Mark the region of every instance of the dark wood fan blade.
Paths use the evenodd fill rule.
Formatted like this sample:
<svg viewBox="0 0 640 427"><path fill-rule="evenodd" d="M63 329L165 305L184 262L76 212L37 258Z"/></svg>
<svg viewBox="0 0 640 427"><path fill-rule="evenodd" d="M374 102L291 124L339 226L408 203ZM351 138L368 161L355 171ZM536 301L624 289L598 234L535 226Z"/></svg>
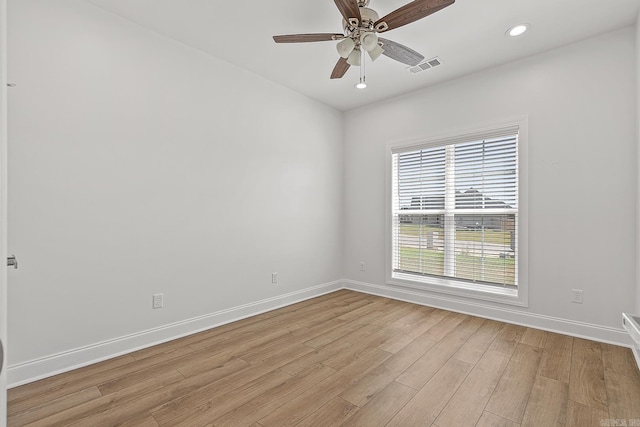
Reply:
<svg viewBox="0 0 640 427"><path fill-rule="evenodd" d="M415 66L426 58L419 53L401 44L382 38L377 39L382 43L383 55L400 62L411 66Z"/></svg>
<svg viewBox="0 0 640 427"><path fill-rule="evenodd" d="M343 17L347 22L350 22L350 18L354 18L357 19L358 23L361 21L361 16L360 11L357 0L334 0L336 5Z"/></svg>
<svg viewBox="0 0 640 427"><path fill-rule="evenodd" d="M347 59L341 57L338 61L331 75L331 79L337 79L342 78L350 67L351 66L347 63Z"/></svg>
<svg viewBox="0 0 640 427"><path fill-rule="evenodd" d="M337 40L344 39L344 34L320 33L316 33L314 34L303 34L285 35L281 35L273 36L274 41L277 43L294 43L315 42Z"/></svg>
<svg viewBox="0 0 640 427"><path fill-rule="evenodd" d="M454 3L456 0L415 0L381 18L374 24L374 28L379 32L383 32L400 27L418 20L430 15Z"/></svg>

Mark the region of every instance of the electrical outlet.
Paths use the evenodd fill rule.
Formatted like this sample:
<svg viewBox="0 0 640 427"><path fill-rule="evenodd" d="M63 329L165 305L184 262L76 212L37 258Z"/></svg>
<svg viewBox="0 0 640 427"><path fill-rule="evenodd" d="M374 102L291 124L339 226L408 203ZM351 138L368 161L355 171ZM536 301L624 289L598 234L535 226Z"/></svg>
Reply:
<svg viewBox="0 0 640 427"><path fill-rule="evenodd" d="M153 300L152 307L154 309L158 309L163 308L163 294L161 293L159 294L154 294L153 297L152 302Z"/></svg>
<svg viewBox="0 0 640 427"><path fill-rule="evenodd" d="M572 289L572 298L571 300L572 302L582 304L583 302L583 290L579 289Z"/></svg>
<svg viewBox="0 0 640 427"><path fill-rule="evenodd" d="M365 271L365 262L360 262L360 271Z"/></svg>
<svg viewBox="0 0 640 427"><path fill-rule="evenodd" d="M277 272L273 272L272 275L272 283L277 283L278 279L278 274Z"/></svg>

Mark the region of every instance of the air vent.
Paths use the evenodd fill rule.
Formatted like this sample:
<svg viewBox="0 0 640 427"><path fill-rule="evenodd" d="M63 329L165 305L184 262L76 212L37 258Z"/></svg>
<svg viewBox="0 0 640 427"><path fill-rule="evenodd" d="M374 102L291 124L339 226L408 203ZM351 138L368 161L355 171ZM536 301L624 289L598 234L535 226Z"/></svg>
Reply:
<svg viewBox="0 0 640 427"><path fill-rule="evenodd" d="M439 57L435 57L430 59L429 59L409 68L408 68L411 73L415 74L441 65L442 63Z"/></svg>

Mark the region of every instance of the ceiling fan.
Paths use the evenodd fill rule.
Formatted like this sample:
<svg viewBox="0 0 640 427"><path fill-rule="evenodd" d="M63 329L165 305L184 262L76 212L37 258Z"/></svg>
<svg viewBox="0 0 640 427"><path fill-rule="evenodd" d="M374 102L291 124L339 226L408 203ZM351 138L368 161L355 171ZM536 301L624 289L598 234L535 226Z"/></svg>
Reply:
<svg viewBox="0 0 640 427"><path fill-rule="evenodd" d="M382 54L407 65L414 66L424 60L424 56L414 50L400 44L384 38L378 37L377 33L382 33L408 24L430 15L454 3L456 0L415 0L380 18L377 12L367 7L371 0L333 0L343 17L343 33L325 33L278 35L273 37L276 43L298 43L340 40L336 47L340 57L331 75L331 79L342 78L351 66L361 66L364 52L368 53L373 62ZM363 82L363 74L361 69L361 86Z"/></svg>

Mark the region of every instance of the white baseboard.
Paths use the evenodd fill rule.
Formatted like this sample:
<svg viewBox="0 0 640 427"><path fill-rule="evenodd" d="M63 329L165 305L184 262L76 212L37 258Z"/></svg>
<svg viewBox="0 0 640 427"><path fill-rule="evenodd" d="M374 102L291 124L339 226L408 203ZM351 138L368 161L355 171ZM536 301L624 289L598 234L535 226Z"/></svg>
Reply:
<svg viewBox="0 0 640 427"><path fill-rule="evenodd" d="M632 348L631 340L625 330L536 314L514 309L492 306L476 302L462 300L447 296L430 294L411 289L374 284L344 279L323 284L287 294L204 315L160 327L105 341L9 366L7 371L9 388L15 387L132 352L276 309L342 289L346 289L408 302L506 322L573 336ZM634 355L640 367L640 358L635 348Z"/></svg>
<svg viewBox="0 0 640 427"><path fill-rule="evenodd" d="M350 280L343 280L345 289L376 295L389 298L476 316L520 325L581 338L632 348L632 343L626 331L621 328L614 328L537 314L515 309L494 306L472 301L468 301L448 296L430 293L421 292L417 290L392 286L380 285Z"/></svg>
<svg viewBox="0 0 640 427"><path fill-rule="evenodd" d="M199 332L215 327L276 309L342 289L342 281L338 280L290 293L197 317L105 341L13 365L8 367L7 372L9 388L25 384L135 351Z"/></svg>

